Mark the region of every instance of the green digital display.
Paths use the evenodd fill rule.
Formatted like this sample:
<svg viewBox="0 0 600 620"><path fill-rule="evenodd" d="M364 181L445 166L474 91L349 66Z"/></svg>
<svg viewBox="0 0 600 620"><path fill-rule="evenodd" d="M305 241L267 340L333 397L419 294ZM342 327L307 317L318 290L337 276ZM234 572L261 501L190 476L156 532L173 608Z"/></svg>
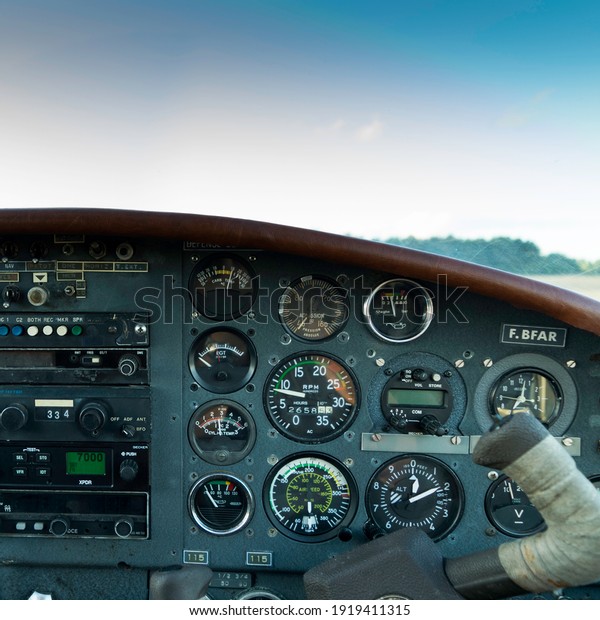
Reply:
<svg viewBox="0 0 600 620"><path fill-rule="evenodd" d="M444 406L445 396L446 392L442 390L427 390L405 389L390 389L387 394L387 402L388 406L421 407L440 408Z"/></svg>
<svg viewBox="0 0 600 620"><path fill-rule="evenodd" d="M72 452L66 452L66 471L67 475L89 476L106 475L106 452L78 451Z"/></svg>

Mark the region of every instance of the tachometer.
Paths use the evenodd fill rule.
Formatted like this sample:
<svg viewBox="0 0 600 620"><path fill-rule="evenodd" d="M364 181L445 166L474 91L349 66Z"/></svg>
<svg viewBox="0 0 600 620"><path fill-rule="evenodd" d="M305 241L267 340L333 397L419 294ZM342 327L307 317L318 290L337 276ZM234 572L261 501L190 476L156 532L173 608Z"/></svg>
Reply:
<svg viewBox="0 0 600 620"><path fill-rule="evenodd" d="M324 277L308 275L299 279L286 288L279 301L279 313L283 324L290 333L302 340L317 341L326 339L336 334L343 326L348 318L349 312L345 297L345 291L334 282Z"/></svg>
<svg viewBox="0 0 600 620"><path fill-rule="evenodd" d="M268 516L278 529L291 538L308 542L316 542L333 538L351 521L355 514L357 503L356 486L350 474L340 463L317 454L303 454L290 457L271 472L265 483L264 492L264 501Z"/></svg>
<svg viewBox="0 0 600 620"><path fill-rule="evenodd" d="M307 353L285 359L272 373L266 383L265 392L266 410L271 421L280 432L291 439L305 443L317 443L330 440L342 433L351 423L357 410L358 402L358 392L356 384L349 371L342 363L333 358L317 353Z"/></svg>
<svg viewBox="0 0 600 620"><path fill-rule="evenodd" d="M446 536L456 525L462 513L464 493L458 477L446 464L432 457L417 455L406 455L387 462L378 469L368 484L366 499L367 509L373 523L383 533L389 533L402 528L412 527L421 529L436 541Z"/></svg>

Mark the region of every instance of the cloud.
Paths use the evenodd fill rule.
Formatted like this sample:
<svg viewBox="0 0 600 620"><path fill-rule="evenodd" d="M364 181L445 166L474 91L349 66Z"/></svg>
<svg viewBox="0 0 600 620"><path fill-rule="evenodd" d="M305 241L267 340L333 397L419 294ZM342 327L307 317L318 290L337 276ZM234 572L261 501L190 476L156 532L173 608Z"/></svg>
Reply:
<svg viewBox="0 0 600 620"><path fill-rule="evenodd" d="M497 124L503 128L515 129L523 127L536 117L539 112L542 105L549 100L554 92L553 88L546 88L535 93L526 101L518 105L512 106L505 111L498 119Z"/></svg>
<svg viewBox="0 0 600 620"><path fill-rule="evenodd" d="M383 131L384 125L379 119L375 119L369 123L358 128L355 135L357 139L361 142L371 142L375 140L380 137Z"/></svg>

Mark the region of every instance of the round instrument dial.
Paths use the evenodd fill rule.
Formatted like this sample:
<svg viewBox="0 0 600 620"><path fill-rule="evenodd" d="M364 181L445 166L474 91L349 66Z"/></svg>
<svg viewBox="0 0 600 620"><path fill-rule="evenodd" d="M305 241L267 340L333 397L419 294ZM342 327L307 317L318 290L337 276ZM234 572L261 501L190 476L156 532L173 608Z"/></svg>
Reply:
<svg viewBox="0 0 600 620"><path fill-rule="evenodd" d="M364 306L364 313L369 327L376 335L384 340L392 342L406 342L421 336L429 326L433 318L434 308L431 294L422 286L410 280L404 279L393 279L380 284L369 296Z"/></svg>
<svg viewBox="0 0 600 620"><path fill-rule="evenodd" d="M233 392L243 387L251 378L255 370L257 361L255 349L250 340L240 332L232 329L212 329L200 335L193 344L190 350L188 360L190 371L197 383L207 390L217 393Z"/></svg>
<svg viewBox="0 0 600 620"><path fill-rule="evenodd" d="M539 511L534 507L526 494L516 482L506 476L502 476L490 486L485 499L485 508L489 519L496 529L509 536L514 537L528 536L545 528L545 523Z"/></svg>
<svg viewBox="0 0 600 620"><path fill-rule="evenodd" d="M316 353L307 353L286 359L272 372L265 386L265 397L267 414L275 427L284 435L296 441L307 443L317 443L330 440L342 433L351 423L357 411L358 401L358 392L356 384L349 371L342 363L333 358Z"/></svg>
<svg viewBox="0 0 600 620"><path fill-rule="evenodd" d="M346 301L346 291L338 286L335 282L323 277L310 275L301 278L292 283L284 292L279 301L279 314L283 324L290 333L301 339L309 341L318 341L327 339L339 332L348 319L349 310Z"/></svg>
<svg viewBox="0 0 600 620"><path fill-rule="evenodd" d="M250 490L247 485L236 477L220 473L212 473L199 479L191 490L189 498L189 507L192 518L203 530L216 535L226 535L237 531L244 527L252 517L254 506L253 498Z"/></svg>
<svg viewBox="0 0 600 620"><path fill-rule="evenodd" d="M556 380L548 374L536 369L519 369L503 376L496 385L491 396L491 404L493 415L500 417L505 417L513 414L529 412L546 425L552 424L560 414L562 406L562 392Z"/></svg>
<svg viewBox="0 0 600 620"><path fill-rule="evenodd" d="M257 292L254 272L245 262L235 256L227 255L212 255L197 263L190 276L189 289L192 294L195 308L206 318L217 321L232 320L240 317L248 312L254 303Z"/></svg>
<svg viewBox="0 0 600 620"><path fill-rule="evenodd" d="M196 410L191 418L188 430L188 435L192 448L201 458L210 463L220 465L234 464L240 461L252 450L256 436L256 427L253 419L247 411L236 403L229 401L219 401L206 404Z"/></svg>
<svg viewBox="0 0 600 620"><path fill-rule="evenodd" d="M402 528L411 527L421 529L436 541L446 536L456 525L462 513L464 493L459 480L452 470L441 461L428 456L406 455L387 462L376 471L368 484L366 498L367 509L373 523L384 533L389 533Z"/></svg>
<svg viewBox="0 0 600 620"><path fill-rule="evenodd" d="M265 483L264 492L264 502L269 518L278 529L291 538L308 542L317 542L332 538L351 521L355 513L357 504L357 493L355 484L350 474L342 465L331 459L315 454L306 454L291 456L270 473Z"/></svg>

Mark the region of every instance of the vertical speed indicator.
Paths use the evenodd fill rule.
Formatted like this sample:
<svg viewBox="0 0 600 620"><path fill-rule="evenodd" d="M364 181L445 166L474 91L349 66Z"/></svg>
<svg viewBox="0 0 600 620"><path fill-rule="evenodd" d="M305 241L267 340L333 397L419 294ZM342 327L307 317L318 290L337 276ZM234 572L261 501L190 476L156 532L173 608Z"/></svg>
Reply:
<svg viewBox="0 0 600 620"><path fill-rule="evenodd" d="M316 353L307 353L286 359L272 372L266 384L265 391L266 411L273 425L284 435L293 440L304 443L318 443L331 440L342 433L352 422L357 411L358 403L358 388L349 370L339 360Z"/></svg>

